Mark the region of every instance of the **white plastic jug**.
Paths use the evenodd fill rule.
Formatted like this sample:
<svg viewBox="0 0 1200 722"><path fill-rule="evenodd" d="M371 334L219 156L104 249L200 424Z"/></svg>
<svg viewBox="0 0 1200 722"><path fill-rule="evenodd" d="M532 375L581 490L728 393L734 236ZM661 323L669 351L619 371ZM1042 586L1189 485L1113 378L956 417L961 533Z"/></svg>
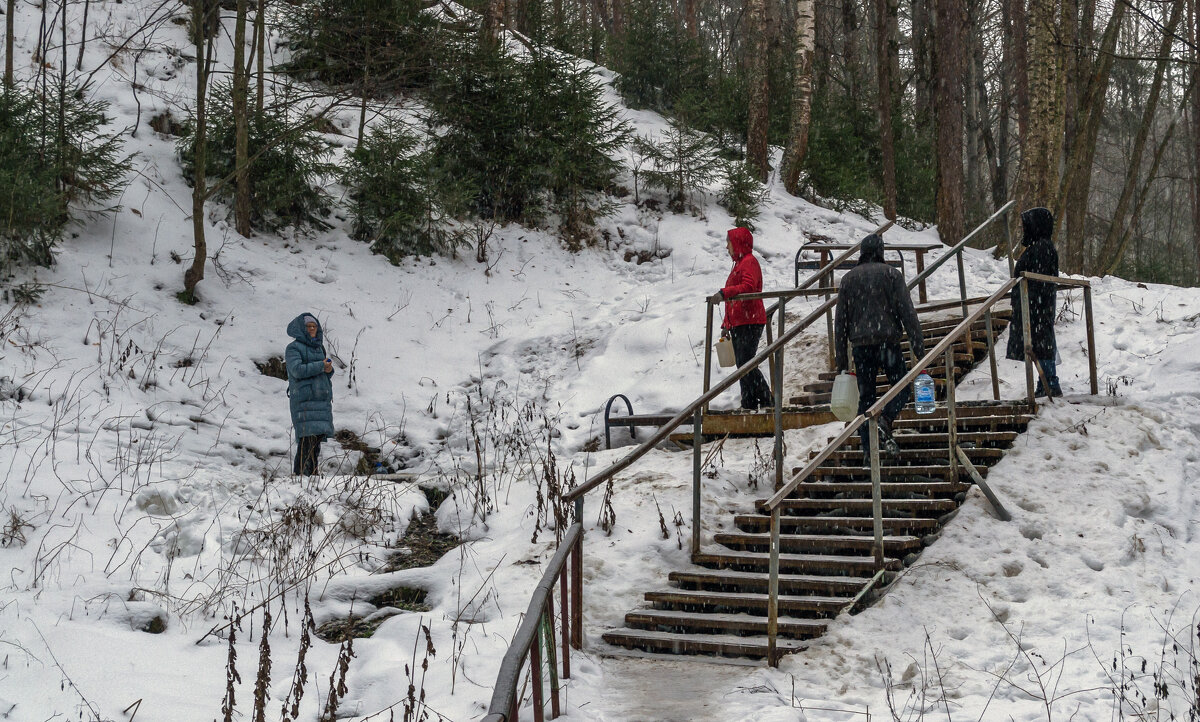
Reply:
<svg viewBox="0 0 1200 722"><path fill-rule="evenodd" d="M731 338L723 335L715 345L718 362L721 367L731 367L736 365L736 358L732 343Z"/></svg>
<svg viewBox="0 0 1200 722"><path fill-rule="evenodd" d="M838 420L845 422L851 421L858 415L859 392L856 374L844 372L836 376L833 383L831 399L831 411Z"/></svg>

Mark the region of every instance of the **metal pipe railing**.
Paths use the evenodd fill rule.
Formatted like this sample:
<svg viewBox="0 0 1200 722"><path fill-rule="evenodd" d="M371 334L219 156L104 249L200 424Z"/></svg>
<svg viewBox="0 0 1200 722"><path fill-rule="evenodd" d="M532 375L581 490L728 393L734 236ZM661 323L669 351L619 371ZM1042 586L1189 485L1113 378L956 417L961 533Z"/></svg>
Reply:
<svg viewBox="0 0 1200 722"><path fill-rule="evenodd" d="M560 699L559 657L555 645L561 643L561 677L571 678L570 648L582 649L582 546L583 530L580 518L582 510L577 504L575 522L566 532L542 579L534 590L527 612L512 641L500 667L489 708L482 722L517 722L522 699L518 697L517 688L526 660L530 661L532 687L533 719L538 722L544 719L543 650L547 661L550 681L551 720L561 714ZM560 589L559 637L555 639L554 601L553 594L556 583Z"/></svg>

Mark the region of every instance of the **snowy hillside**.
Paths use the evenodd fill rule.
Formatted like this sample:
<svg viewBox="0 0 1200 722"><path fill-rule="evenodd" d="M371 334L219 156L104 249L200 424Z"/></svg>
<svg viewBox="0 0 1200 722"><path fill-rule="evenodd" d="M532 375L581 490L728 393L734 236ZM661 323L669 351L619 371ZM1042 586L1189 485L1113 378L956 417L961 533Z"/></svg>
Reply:
<svg viewBox="0 0 1200 722"><path fill-rule="evenodd" d="M191 250L190 198L171 139L146 127L163 110L181 118L192 94L184 26L163 21L145 52L122 50L94 76L95 95L111 103L112 129L138 128L126 142L136 168L116 215L84 226L64 244L57 266L22 275L46 288L36 303L9 305L0 319L1 508L0 719L166 720L204 722L221 717L230 649L237 650L236 719L251 718L261 654L271 661L266 719L278 719L293 686L307 597L317 626L354 616L381 623L371 637L355 639L337 718L401 719L411 681L434 720L481 718L504 652L555 542L538 500L547 467L580 481L623 454L602 450L602 405L612 393L626 393L639 413L681 408L701 392L705 297L721 287L729 267L723 237L732 220L710 197L696 216L640 209L628 198L604 224L610 244L570 254L548 233L512 226L496 230L490 268L466 258L422 258L395 267L347 236L345 219L318 235L240 237L211 203L207 226L212 262L195 307L175 300ZM1094 280L1101 395L1088 396L1081 297L1064 293L1058 329L1065 402L1046 407L988 478L1016 516L1000 523L978 492L882 602L858 616L841 618L808 652L785 659L779 669L606 657L599 636L685 559L690 520L670 523L690 500L690 455L659 449L619 478L611 534L599 528L599 497L589 499L585 548L585 649L566 692L570 719L850 720L888 717L889 673L897 718L980 719L1111 719L1114 689L1134 679L1129 710L1152 710L1155 672L1171 695L1160 704L1181 714L1195 697L1199 492L1200 292L1107 279ZM302 312L316 313L341 364L334 375L336 425L361 438L360 450L325 444L320 481L293 478L286 383L258 368L284 352L286 323ZM811 206L772 186L755 235L767 289L791 287L792 257L808 234L856 242L880 221ZM706 518L750 505L763 491L765 445L730 440L705 491ZM298 719L320 718L336 678L339 644L313 639ZM418 552L402 535L425 512L435 512L439 529L468 539L430 566L387 571ZM92 24L117 29L138 27L156 12L185 17L186 7L128 0L92 4ZM39 14L33 5L17 5L18 78L32 75ZM789 384L799 387L824 359L823 330L802 338L789 360ZM968 288L988 292L1008 278L1007 266L980 250L967 253ZM363 446L377 448L382 462L416 480L353 477ZM787 433L789 464L834 433L825 427ZM328 139L343 148L352 143L358 108L345 108ZM401 586L425 593L421 611L398 612L387 592ZM1003 396L1016 398L1025 386L1022 366L1001 362ZM665 127L658 115L630 110L624 115L643 136ZM930 280L931 298L957 296L957 277L947 270ZM986 371L975 371L960 392L971 399L991 394ZM894 227L888 241L936 239L936 233ZM94 42L82 64L94 69L115 49ZM232 646L225 621L247 610ZM268 647L260 645L265 609L270 611ZM716 407L737 406L731 392Z"/></svg>

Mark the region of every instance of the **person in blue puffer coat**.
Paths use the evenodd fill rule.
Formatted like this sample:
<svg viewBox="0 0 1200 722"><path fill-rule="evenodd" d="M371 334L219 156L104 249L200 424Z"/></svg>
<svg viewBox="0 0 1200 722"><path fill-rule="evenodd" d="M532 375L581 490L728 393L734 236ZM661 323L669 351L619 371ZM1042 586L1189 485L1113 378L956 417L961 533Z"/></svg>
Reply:
<svg viewBox="0 0 1200 722"><path fill-rule="evenodd" d="M323 440L334 434L332 411L332 364L325 351L321 326L314 315L306 313L298 316L288 324L287 333L294 340L286 348L285 357L288 380L288 392L291 417L297 440L297 447L293 470L294 474L307 476L317 474L320 447Z"/></svg>

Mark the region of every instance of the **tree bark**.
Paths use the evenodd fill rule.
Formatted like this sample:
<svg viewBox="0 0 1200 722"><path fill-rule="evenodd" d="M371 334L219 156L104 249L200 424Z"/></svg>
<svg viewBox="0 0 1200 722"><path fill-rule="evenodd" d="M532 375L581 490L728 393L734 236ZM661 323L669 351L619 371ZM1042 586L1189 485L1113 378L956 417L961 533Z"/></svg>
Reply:
<svg viewBox="0 0 1200 722"><path fill-rule="evenodd" d="M209 17L217 12L217 0L197 0L194 6L195 22L193 30L196 60L196 120L192 206L194 257L191 265L184 273L184 295L189 302L195 299L195 288L204 277L207 254L204 224L204 207L207 194L206 187L207 132L206 117L206 94L209 71L209 58L211 47L211 36L207 32Z"/></svg>
<svg viewBox="0 0 1200 722"><path fill-rule="evenodd" d="M898 6L897 0L874 0L876 31L876 57L878 92L877 117L879 127L884 217L894 221L897 216L897 191L895 161L895 142L893 121L895 100L897 96L898 64L897 24Z"/></svg>
<svg viewBox="0 0 1200 722"><path fill-rule="evenodd" d="M505 0L487 0L481 23L481 42L488 45L493 46L498 42L500 31L502 27L505 11Z"/></svg>
<svg viewBox="0 0 1200 722"><path fill-rule="evenodd" d="M14 54L15 32L15 16L16 0L7 0L5 22L6 29L5 36L5 54L4 85L11 88L14 84Z"/></svg>
<svg viewBox="0 0 1200 722"><path fill-rule="evenodd" d="M745 46L750 54L748 65L749 107L747 142L747 162L755 178L764 184L767 180L769 171L768 144L768 126L769 94L767 60L767 48L768 34L765 21L765 0L747 0L747 13L749 20L745 37Z"/></svg>
<svg viewBox="0 0 1200 722"><path fill-rule="evenodd" d="M981 112L986 112L986 108L981 109L977 89L979 80L977 74L983 65L976 62L982 52L981 45L978 39L979 29L980 0L967 0L967 31L964 39L967 47L964 97L965 101L965 140L966 158L965 173L966 195L964 205L964 214L974 217L981 215L985 203L983 173L987 168L983 161L982 136L981 126L983 121L980 117ZM979 242L986 242L985 238L980 238Z"/></svg>
<svg viewBox="0 0 1200 722"><path fill-rule="evenodd" d="M1123 0L1119 0L1115 5L1101 38L1099 51L1095 63L1089 62L1090 73L1083 90L1079 111L1079 124L1068 156L1054 217L1065 219L1059 236L1063 251L1063 271L1077 273L1084 271L1086 224L1092 169L1100 126L1103 118L1114 55L1123 20L1128 4Z"/></svg>
<svg viewBox="0 0 1200 722"><path fill-rule="evenodd" d="M1117 251L1117 244L1123 232L1129 208L1140 174L1141 160L1157 107L1167 66L1171 60L1170 51L1182 13L1183 3L1177 2L1173 4L1171 16L1164 31L1158 54L1154 76L1144 108L1141 123L1136 133L1130 156L1131 165L1104 239L1093 263L1084 265L1091 270L1105 270L1114 264L1112 260Z"/></svg>
<svg viewBox="0 0 1200 722"><path fill-rule="evenodd" d="M1058 16L1054 0L1031 0L1028 19L1029 31L1028 77L1029 83L1029 121L1021 146L1021 166L1017 197L1020 208L1043 206L1051 209L1055 208L1059 185L1059 170L1065 114L1063 94L1062 57L1066 47L1059 41Z"/></svg>
<svg viewBox="0 0 1200 722"><path fill-rule="evenodd" d="M811 122L811 109L813 86L813 62L815 43L815 14L816 6L814 0L796 0L796 41L791 114L788 144L784 152L781 174L785 189L793 195L799 195L799 179L806 154Z"/></svg>
<svg viewBox="0 0 1200 722"><path fill-rule="evenodd" d="M936 0L935 7L937 28L935 77L936 137L938 172L936 205L938 230L944 244L954 245L962 238L964 221L963 194L964 179L963 166L963 112L964 108L963 85L965 49L965 5L963 0Z"/></svg>
<svg viewBox="0 0 1200 722"><path fill-rule="evenodd" d="M266 22L265 17L267 0L257 0L255 22L257 75L256 76L256 111L258 115L262 116L265 91L265 68Z"/></svg>
<svg viewBox="0 0 1200 722"><path fill-rule="evenodd" d="M1196 265L1195 282L1200 283L1200 93L1193 92L1191 106L1191 123L1192 181L1190 185L1192 212L1192 234ZM1193 61L1191 81L1194 87L1200 78L1200 52L1197 48L1197 43L1200 38L1200 14L1197 10L1197 0L1189 0L1189 33Z"/></svg>
<svg viewBox="0 0 1200 722"><path fill-rule="evenodd" d="M248 76L245 58L246 26L248 7L248 0L237 0L234 39L233 79L231 91L232 108L235 124L235 166L236 180L234 210L235 230L244 237L251 236L251 214L250 179L248 171L248 115Z"/></svg>
<svg viewBox="0 0 1200 722"><path fill-rule="evenodd" d="M1022 148L1028 128L1030 119L1030 95L1028 70L1029 66L1028 47L1028 17L1025 6L1025 0L1005 0L1008 5L1012 32L1011 43L1012 53L1014 90L1013 94L1017 112L1018 130L1018 143Z"/></svg>
<svg viewBox="0 0 1200 722"><path fill-rule="evenodd" d="M696 0L684 0L684 16L685 28L689 37L695 40L699 38L699 33L696 4Z"/></svg>
<svg viewBox="0 0 1200 722"><path fill-rule="evenodd" d="M914 122L917 128L926 128L933 118L933 78L932 50L930 43L932 19L928 0L912 0L912 31L914 94L915 103L914 110Z"/></svg>

